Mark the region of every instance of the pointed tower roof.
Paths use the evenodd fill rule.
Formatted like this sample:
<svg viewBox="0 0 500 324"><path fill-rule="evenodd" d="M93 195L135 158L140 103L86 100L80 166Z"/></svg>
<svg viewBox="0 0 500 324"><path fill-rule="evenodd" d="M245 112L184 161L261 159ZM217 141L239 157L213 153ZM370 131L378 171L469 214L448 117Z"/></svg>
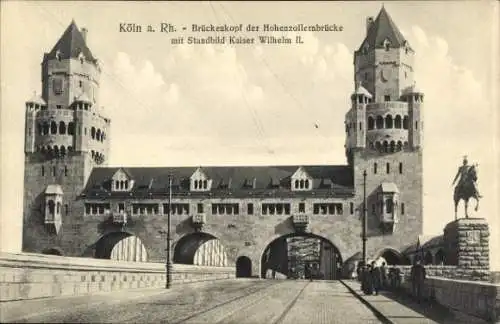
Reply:
<svg viewBox="0 0 500 324"><path fill-rule="evenodd" d="M368 90L362 86L361 82L358 82L358 85L354 93L356 96L356 94L360 94L364 95L369 98L372 98L372 96Z"/></svg>
<svg viewBox="0 0 500 324"><path fill-rule="evenodd" d="M37 104L42 106L46 105L46 103L44 99L39 95L35 92L31 98L26 102L28 103L32 103Z"/></svg>
<svg viewBox="0 0 500 324"><path fill-rule="evenodd" d="M59 53L61 59L78 58L79 54L82 53L88 61L94 62L96 61L87 45L83 35L76 25L75 21L72 20L71 24L67 27L63 34L49 53L45 57L45 59L52 59L56 57L56 53L60 52Z"/></svg>
<svg viewBox="0 0 500 324"><path fill-rule="evenodd" d="M392 47L400 47L404 45L406 41L404 37L392 19L389 15L384 7L382 7L377 17L368 30L367 35L359 49L361 49L367 44L371 48L378 48L383 47L384 42L387 38L390 42Z"/></svg>

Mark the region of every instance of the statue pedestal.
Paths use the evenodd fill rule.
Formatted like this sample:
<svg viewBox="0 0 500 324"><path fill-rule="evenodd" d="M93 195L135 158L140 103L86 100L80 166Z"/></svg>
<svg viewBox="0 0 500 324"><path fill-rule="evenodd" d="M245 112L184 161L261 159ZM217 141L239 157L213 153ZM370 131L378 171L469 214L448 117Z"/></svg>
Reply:
<svg viewBox="0 0 500 324"><path fill-rule="evenodd" d="M446 251L446 265L457 265L457 279L488 281L490 272L489 255L489 228L486 219L482 218L469 218L467 219L459 219L448 224L444 230L444 244Z"/></svg>

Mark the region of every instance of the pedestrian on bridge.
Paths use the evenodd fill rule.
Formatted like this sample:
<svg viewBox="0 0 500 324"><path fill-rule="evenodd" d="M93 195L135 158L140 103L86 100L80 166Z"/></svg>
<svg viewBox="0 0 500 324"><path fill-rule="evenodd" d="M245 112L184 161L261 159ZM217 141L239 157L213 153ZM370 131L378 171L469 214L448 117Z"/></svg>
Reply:
<svg viewBox="0 0 500 324"><path fill-rule="evenodd" d="M412 283L412 288L413 296L416 297L418 303L422 303L423 293L424 283L426 276L426 272L425 268L421 263L421 262L418 258L415 263L412 267L410 276Z"/></svg>
<svg viewBox="0 0 500 324"><path fill-rule="evenodd" d="M372 261L371 266L371 273L373 289L375 293L377 296L381 288L381 284L382 280L381 272L380 268L376 265L375 261Z"/></svg>

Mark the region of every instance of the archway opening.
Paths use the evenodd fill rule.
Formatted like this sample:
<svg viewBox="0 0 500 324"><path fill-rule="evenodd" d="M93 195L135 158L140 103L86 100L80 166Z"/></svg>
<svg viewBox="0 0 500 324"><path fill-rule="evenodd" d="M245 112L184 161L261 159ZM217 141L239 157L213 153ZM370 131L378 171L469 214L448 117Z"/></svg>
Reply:
<svg viewBox="0 0 500 324"><path fill-rule="evenodd" d="M96 243L94 257L101 259L109 259L119 261L142 262L147 262L147 252L145 247L141 240L138 237L126 232L112 232L101 237Z"/></svg>
<svg viewBox="0 0 500 324"><path fill-rule="evenodd" d="M431 252L429 251L427 251L426 255L425 253L424 263L425 265L429 265L433 264L433 257Z"/></svg>
<svg viewBox="0 0 500 324"><path fill-rule="evenodd" d="M398 252L392 249L384 249L379 255L379 257L383 258L385 261L387 265L401 265L405 263L405 261Z"/></svg>
<svg viewBox="0 0 500 324"><path fill-rule="evenodd" d="M62 256L63 254L61 250L57 248L49 248L42 251L42 254L51 255L55 255Z"/></svg>
<svg viewBox="0 0 500 324"><path fill-rule="evenodd" d="M282 236L274 240L265 248L261 258L261 278L305 279L311 277L315 279L326 280L333 280L341 278L342 262L342 258L340 252L336 246L331 242L325 238L311 233L294 233Z"/></svg>
<svg viewBox="0 0 500 324"><path fill-rule="evenodd" d="M439 249L435 256L435 263L438 265L444 265L445 263L445 254L443 249Z"/></svg>
<svg viewBox="0 0 500 324"><path fill-rule="evenodd" d="M228 263L227 254L224 247L218 238L210 234L202 232L198 232L183 236L175 245L174 250L173 262L175 263L208 266L226 267Z"/></svg>
<svg viewBox="0 0 500 324"><path fill-rule="evenodd" d="M251 259L245 256L239 256L236 262L236 277L251 277L252 267Z"/></svg>

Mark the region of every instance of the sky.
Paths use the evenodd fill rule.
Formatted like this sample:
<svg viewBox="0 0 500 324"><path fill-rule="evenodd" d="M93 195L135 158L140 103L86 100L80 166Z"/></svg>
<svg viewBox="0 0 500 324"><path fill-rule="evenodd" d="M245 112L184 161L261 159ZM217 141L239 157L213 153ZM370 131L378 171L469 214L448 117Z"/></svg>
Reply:
<svg viewBox="0 0 500 324"><path fill-rule="evenodd" d="M88 29L87 43L103 67L99 104L112 121L109 164L122 166L328 164L346 164L344 152L344 118L350 104L350 95L354 89L353 74L353 53L365 38L365 17L378 15L382 2L244 2L157 2L40 2L2 1L1 6L1 197L1 250L19 251L22 224L24 107L25 101L41 90L40 67L44 52L49 52L73 18L79 27ZM443 226L454 219L451 183L464 154L479 165L479 187L484 197L475 216L488 218L491 230L492 266L500 270L500 219L497 201L499 172L498 80L498 3L494 1L399 2L391 0L383 5L416 53L415 77L418 86L425 94L424 123L424 234L441 234ZM335 24L344 28L341 32L300 32L305 43L286 45L173 45L170 40L176 36L214 37L214 33L194 33L189 30L192 24ZM124 33L119 31L120 22L157 26L161 23L170 23L180 28L186 26L188 30L177 34L159 33ZM260 33L243 32L243 36L256 36Z"/></svg>

